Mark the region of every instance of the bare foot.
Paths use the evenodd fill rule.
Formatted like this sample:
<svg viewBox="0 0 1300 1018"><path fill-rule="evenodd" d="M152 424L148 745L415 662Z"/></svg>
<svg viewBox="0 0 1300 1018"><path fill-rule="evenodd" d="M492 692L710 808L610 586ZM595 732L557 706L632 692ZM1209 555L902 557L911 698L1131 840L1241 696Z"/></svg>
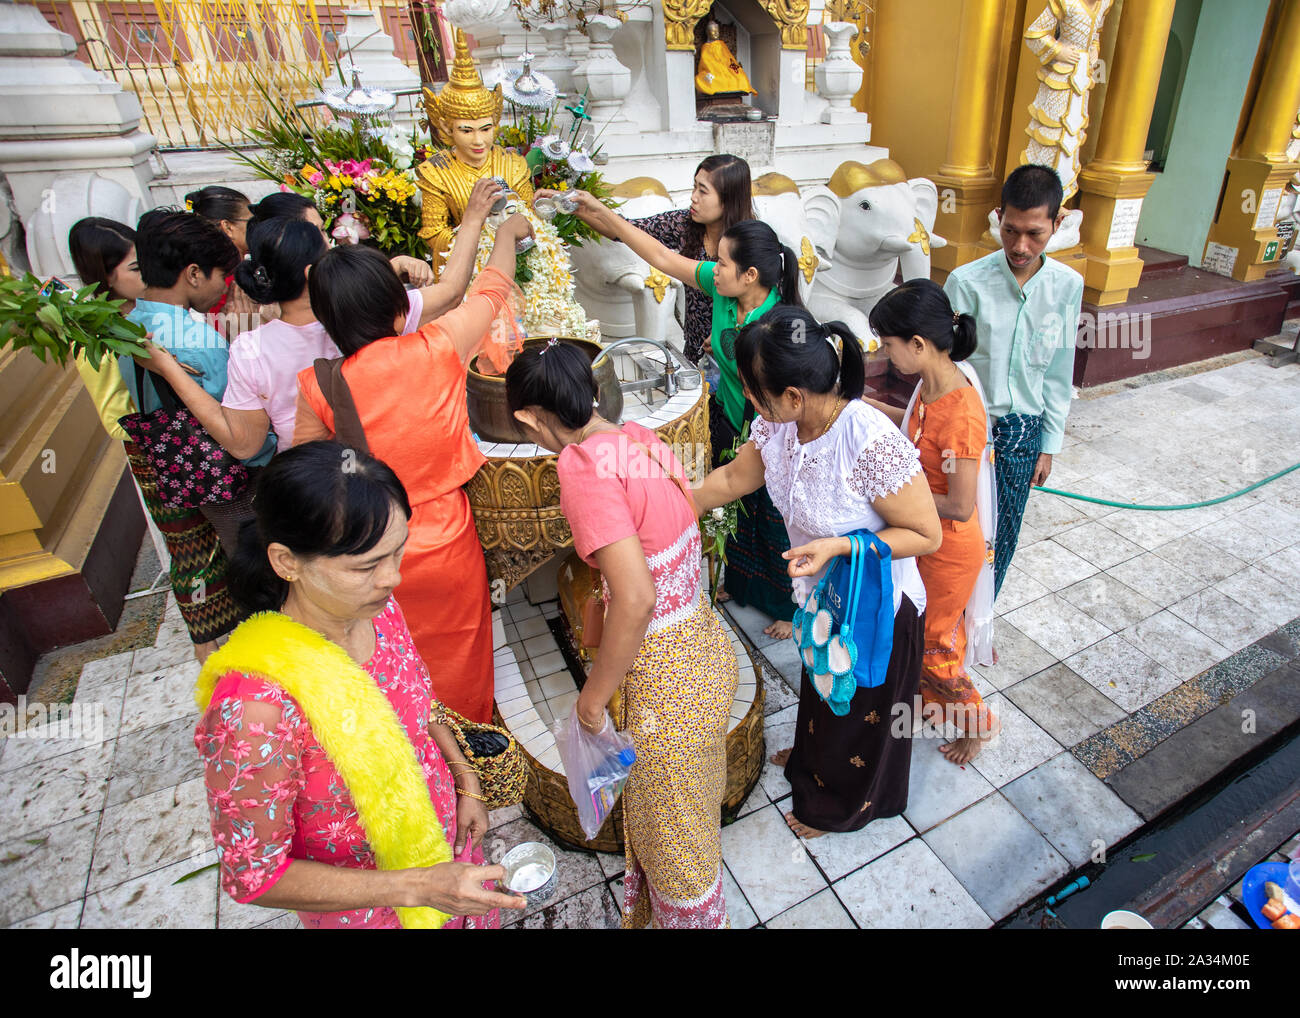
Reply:
<svg viewBox="0 0 1300 1018"><path fill-rule="evenodd" d="M218 649L218 645L216 641L210 641L203 643L194 645L194 653L197 660L200 664L205 663L207 658Z"/></svg>
<svg viewBox="0 0 1300 1018"><path fill-rule="evenodd" d="M997 666L999 659L996 647L991 647L992 655L992 664Z"/></svg>
<svg viewBox="0 0 1300 1018"><path fill-rule="evenodd" d="M792 751L792 747L781 750L771 756L770 760L773 764L781 767L785 766Z"/></svg>
<svg viewBox="0 0 1300 1018"><path fill-rule="evenodd" d="M790 639L792 635L792 623L788 621L783 621L777 620L763 630L764 634L780 640Z"/></svg>
<svg viewBox="0 0 1300 1018"><path fill-rule="evenodd" d="M731 595L722 589L719 589L714 600L718 603L724 603L732 600Z"/></svg>
<svg viewBox="0 0 1300 1018"><path fill-rule="evenodd" d="M951 743L939 747L939 751L945 756L948 761L958 765L964 765L978 755L984 747L984 745L1000 732L1001 726L997 718L991 715L986 731L978 737L969 736L957 739Z"/></svg>
<svg viewBox="0 0 1300 1018"><path fill-rule="evenodd" d="M822 836L828 832L812 828L797 820L792 812L785 814L785 820L792 831L801 839L808 840Z"/></svg>

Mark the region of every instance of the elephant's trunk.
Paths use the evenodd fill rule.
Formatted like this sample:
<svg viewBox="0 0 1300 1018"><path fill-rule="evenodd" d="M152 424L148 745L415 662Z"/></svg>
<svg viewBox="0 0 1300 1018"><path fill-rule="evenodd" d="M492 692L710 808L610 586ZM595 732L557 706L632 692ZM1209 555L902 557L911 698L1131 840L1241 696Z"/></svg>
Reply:
<svg viewBox="0 0 1300 1018"><path fill-rule="evenodd" d="M882 253L890 255L902 255L911 251L913 244L903 236L899 235L891 235L882 239L879 249Z"/></svg>

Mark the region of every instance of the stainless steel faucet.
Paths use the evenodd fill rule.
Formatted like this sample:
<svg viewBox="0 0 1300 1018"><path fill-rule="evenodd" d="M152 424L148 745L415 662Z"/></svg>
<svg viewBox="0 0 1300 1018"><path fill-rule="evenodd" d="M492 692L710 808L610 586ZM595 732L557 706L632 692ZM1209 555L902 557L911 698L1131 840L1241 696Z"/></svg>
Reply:
<svg viewBox="0 0 1300 1018"><path fill-rule="evenodd" d="M694 384L686 383L685 388L696 388L699 384L699 373L693 369L681 367L674 352L661 341L645 337L627 337L605 346L593 360L593 368L605 357L620 347L631 344L647 344L657 347L665 356L665 372L664 376L646 380L653 387L658 387L661 382L666 393L669 397L676 395L679 389L678 372L680 367L684 375L695 378ZM635 383L623 386L625 391L633 387L640 387Z"/></svg>

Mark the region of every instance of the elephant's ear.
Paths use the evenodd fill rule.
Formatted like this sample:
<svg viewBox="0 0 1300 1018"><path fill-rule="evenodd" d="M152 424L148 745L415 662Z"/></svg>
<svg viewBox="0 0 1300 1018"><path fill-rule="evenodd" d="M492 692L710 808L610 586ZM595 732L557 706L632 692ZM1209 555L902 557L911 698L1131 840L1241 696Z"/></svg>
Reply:
<svg viewBox="0 0 1300 1018"><path fill-rule="evenodd" d="M910 178L907 183L916 200L916 214L929 234L931 248L946 246L946 240L934 234L933 230L937 216L938 202L938 191L936 185L927 178Z"/></svg>
<svg viewBox="0 0 1300 1018"><path fill-rule="evenodd" d="M824 185L815 185L802 190L803 202L812 243L821 263L820 269L826 269L831 265L841 218L841 208L840 199Z"/></svg>

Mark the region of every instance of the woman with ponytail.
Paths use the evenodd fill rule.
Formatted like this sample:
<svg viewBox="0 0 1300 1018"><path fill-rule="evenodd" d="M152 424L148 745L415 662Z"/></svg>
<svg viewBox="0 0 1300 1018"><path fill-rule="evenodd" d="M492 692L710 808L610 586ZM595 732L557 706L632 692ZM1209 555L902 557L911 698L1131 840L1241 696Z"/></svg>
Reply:
<svg viewBox="0 0 1300 1018"><path fill-rule="evenodd" d="M794 746L773 756L793 787L793 803L785 820L800 838L857 830L874 819L895 816L906 808L910 762L910 727L898 738L892 731L896 704L910 705L919 683L926 597L915 559L940 547L940 524L915 450L885 416L862 401L865 369L860 342L843 323L818 324L805 309L781 306L745 328L737 338L736 355L744 390L759 414L736 458L710 474L694 492L697 511L703 513L765 485L784 520L792 547L785 555L801 605L835 557L850 554L848 534L864 528L890 547L893 596L892 651L882 686L856 688L846 715L835 714L805 674L801 686Z"/></svg>
<svg viewBox="0 0 1300 1018"><path fill-rule="evenodd" d="M726 730L738 682L737 659L718 618L701 596L701 538L680 463L655 433L632 422L619 428L592 412L597 390L589 359L578 347L554 341L542 350L525 350L506 370L507 405L530 439L556 453L562 512L570 524L577 554L600 571L606 593L605 626L597 655L574 709L578 723L596 733L609 723L606 707L616 691L622 690L618 727L630 732L638 756L623 794L626 859L623 911L624 928L712 928L726 926L719 816L726 787Z"/></svg>
<svg viewBox="0 0 1300 1018"><path fill-rule="evenodd" d="M970 314L955 314L943 288L927 279L908 280L880 299L869 319L896 371L921 378L906 410L867 400L893 420L916 446L942 524L942 547L917 561L927 594L924 655L920 689L925 709L954 724L961 737L939 749L951 763L966 764L1000 729L1000 723L984 703L966 669L967 662L991 664L993 612L992 558L996 529L990 430L980 383L965 361L976 348L976 321Z"/></svg>
<svg viewBox="0 0 1300 1018"><path fill-rule="evenodd" d="M438 690L415 649L403 612L392 596L407 543L411 507L402 484L386 464L354 449L318 441L291 450L273 460L260 478L254 518L244 524L230 573L232 591L255 616L240 625L200 672L194 696L201 716L194 736L205 777L222 889L237 902L298 911L306 928L496 928L499 908L523 908L524 899L494 891L491 883L505 875L500 866L484 866L483 841L488 821L477 776L439 715Z"/></svg>
<svg viewBox="0 0 1300 1018"><path fill-rule="evenodd" d="M766 223L751 219L736 223L720 235L717 261L697 261L674 252L584 192L578 191L578 217L608 238L622 241L654 267L705 293L712 300L711 353L721 372L717 389L710 400L709 421L714 467L720 464L722 454L732 449L754 412L743 395L736 360L736 338L740 329L757 320L779 304L801 307L797 283L797 257ZM794 605L782 555L788 549L782 522L766 493L758 489L746 502L735 536L728 541L725 591L738 605L756 607L775 620L763 632L779 639L789 638Z"/></svg>

